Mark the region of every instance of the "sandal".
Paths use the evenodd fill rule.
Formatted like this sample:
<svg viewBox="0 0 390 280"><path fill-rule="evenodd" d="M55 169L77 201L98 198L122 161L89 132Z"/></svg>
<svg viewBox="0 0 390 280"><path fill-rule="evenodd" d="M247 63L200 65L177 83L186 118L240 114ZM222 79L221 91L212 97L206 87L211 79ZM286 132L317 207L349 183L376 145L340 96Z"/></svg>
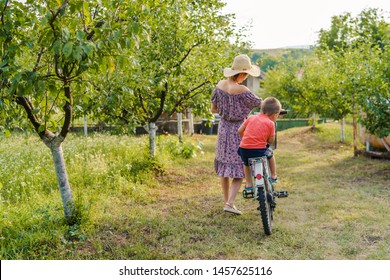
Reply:
<svg viewBox="0 0 390 280"><path fill-rule="evenodd" d="M243 213L235 207L235 206L228 203L225 203L225 205L223 209L224 211L232 213L239 215L240 215Z"/></svg>
<svg viewBox="0 0 390 280"><path fill-rule="evenodd" d="M274 178L269 177L269 181L272 183L277 183L278 181L278 179L277 178L273 179Z"/></svg>

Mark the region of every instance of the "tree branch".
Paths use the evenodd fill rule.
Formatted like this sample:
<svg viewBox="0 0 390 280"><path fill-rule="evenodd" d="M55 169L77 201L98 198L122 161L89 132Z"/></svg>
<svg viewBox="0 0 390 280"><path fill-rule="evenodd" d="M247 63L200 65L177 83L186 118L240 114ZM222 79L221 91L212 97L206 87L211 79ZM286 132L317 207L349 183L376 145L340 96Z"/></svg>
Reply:
<svg viewBox="0 0 390 280"><path fill-rule="evenodd" d="M65 118L60 134L62 137L66 138L66 136L69 131L71 126L72 116L72 106L73 102L71 93L70 84L67 82L65 82L64 93L65 91L66 102L64 106L63 107L65 114Z"/></svg>
<svg viewBox="0 0 390 280"><path fill-rule="evenodd" d="M87 33L87 40L91 40L93 36L95 33L95 31L93 30L89 33ZM101 21L97 22L94 28L100 28L105 22L103 20L99 20Z"/></svg>
<svg viewBox="0 0 390 280"><path fill-rule="evenodd" d="M192 89L189 90L182 96L176 101L169 115L171 115L176 112L176 108L181 105L184 100L187 100L192 98L198 94L198 93L193 94L195 95L190 96L192 92L194 92L196 91L205 85L210 83L209 81L205 81Z"/></svg>
<svg viewBox="0 0 390 280"><path fill-rule="evenodd" d="M189 48L187 52L184 56L173 68L179 67L186 59L189 55L193 49L199 45L201 44L199 43L194 44L191 48Z"/></svg>
<svg viewBox="0 0 390 280"><path fill-rule="evenodd" d="M33 72L36 72L38 70L39 64L42 58L42 56L46 49L45 47L42 47L38 55L36 63L33 69Z"/></svg>
<svg viewBox="0 0 390 280"><path fill-rule="evenodd" d="M54 55L54 66L55 72L58 78L62 79L65 77L62 75L62 71L61 74L58 66L58 57L59 57L58 55Z"/></svg>
<svg viewBox="0 0 390 280"><path fill-rule="evenodd" d="M54 33L55 37L57 37L56 35L56 31L54 26L54 22L62 10L67 6L68 2L68 0L64 0L63 4L61 5L53 15L49 23L49 24L51 27Z"/></svg>
<svg viewBox="0 0 390 280"><path fill-rule="evenodd" d="M27 114L28 118L31 122L34 127L34 128L38 133L41 137L42 133L43 132L39 132L40 123L39 122L35 115L33 113L33 107L31 103L26 97L22 96L16 96L16 100L17 104L21 105L24 109Z"/></svg>
<svg viewBox="0 0 390 280"><path fill-rule="evenodd" d="M140 101L141 108L144 112L144 113L148 114L148 111L145 107L143 98L141 92L138 92L138 97Z"/></svg>
<svg viewBox="0 0 390 280"><path fill-rule="evenodd" d="M4 3L4 8L1 15L1 19L2 25L5 25L4 19L4 15L6 10L8 6L8 0L6 0L5 5Z"/></svg>
<svg viewBox="0 0 390 280"><path fill-rule="evenodd" d="M161 91L160 101L160 105L159 108L152 118L151 117L150 122L156 122L161 115L163 111L166 97L168 90L168 84L166 81L165 86L165 90Z"/></svg>

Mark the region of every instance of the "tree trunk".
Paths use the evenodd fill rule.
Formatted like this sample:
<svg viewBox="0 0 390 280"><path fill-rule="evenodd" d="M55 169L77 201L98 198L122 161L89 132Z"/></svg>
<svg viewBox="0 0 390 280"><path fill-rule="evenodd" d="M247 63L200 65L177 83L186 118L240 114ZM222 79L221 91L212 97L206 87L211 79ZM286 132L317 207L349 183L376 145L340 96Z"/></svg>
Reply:
<svg viewBox="0 0 390 280"><path fill-rule="evenodd" d="M316 114L317 113L313 113L312 116L312 129L315 129L316 125L316 117L317 119Z"/></svg>
<svg viewBox="0 0 390 280"><path fill-rule="evenodd" d="M64 209L65 218L66 218L69 224L71 224L73 216L75 209L74 202L67 175L65 166L65 162L63 154L62 145L63 139L59 135L50 141L45 141L45 143L50 149L52 153L56 174L60 193Z"/></svg>
<svg viewBox="0 0 390 280"><path fill-rule="evenodd" d="M343 117L340 123L340 140L343 144L345 141L345 118Z"/></svg>
<svg viewBox="0 0 390 280"><path fill-rule="evenodd" d="M189 112L189 134L192 136L194 133L194 120L192 112L192 110L190 107Z"/></svg>
<svg viewBox="0 0 390 280"><path fill-rule="evenodd" d="M151 157L155 157L156 155L156 129L157 131L156 125L154 122L150 122L148 126L149 139L150 151L150 155Z"/></svg>
<svg viewBox="0 0 390 280"><path fill-rule="evenodd" d="M355 110L353 110L353 136L354 154L356 158L357 154L357 150L358 152L357 147L357 122Z"/></svg>
<svg viewBox="0 0 390 280"><path fill-rule="evenodd" d="M357 141L357 110L355 100L355 93L353 93L352 96L352 108L353 126L353 138L354 156L356 157L358 156Z"/></svg>
<svg viewBox="0 0 390 280"><path fill-rule="evenodd" d="M182 142L183 135L182 122L182 113L177 113L177 123L178 137L180 142Z"/></svg>

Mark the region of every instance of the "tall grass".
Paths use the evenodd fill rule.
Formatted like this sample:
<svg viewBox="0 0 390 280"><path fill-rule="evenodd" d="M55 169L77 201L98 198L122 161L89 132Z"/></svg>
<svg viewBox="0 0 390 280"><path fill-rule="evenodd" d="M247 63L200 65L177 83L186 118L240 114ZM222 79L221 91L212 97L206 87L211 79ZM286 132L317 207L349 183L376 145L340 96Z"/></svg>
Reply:
<svg viewBox="0 0 390 280"><path fill-rule="evenodd" d="M71 134L63 145L69 179L76 202L79 223L71 227L66 225L50 152L37 137L29 135L13 135L9 138L0 138L0 259L390 259L390 222L388 218L390 191L390 162L353 157L349 127L347 143L339 143L339 125L328 124L320 126L314 131L307 127L291 129L278 133L278 148L275 152L277 158L279 181L278 188L289 190L290 198L278 200L275 216L273 236L268 237L264 235L255 202L238 197L236 203L245 215L235 216L222 212L222 196L218 178L212 170L216 137L200 135L185 138L181 145L174 136L161 136L158 140L158 157L155 161L148 157L147 138L98 134L83 137Z"/></svg>
<svg viewBox="0 0 390 280"><path fill-rule="evenodd" d="M62 207L53 163L49 149L35 135L19 134L6 138L0 138L0 229L1 259L25 259L58 258L58 251L61 257L66 258L66 247L85 241L88 232L93 232L94 226L111 215L112 210L123 203L140 203L145 204L153 202L156 198L151 194L151 190L160 186L158 178L164 174L166 168L170 167L172 163L172 158L169 153L182 146L174 137L165 137L164 145L160 145L159 157L151 160L148 155L147 137L133 137L96 134L89 137L81 137L71 134L63 145L67 171L75 200L79 223L73 227L67 227L63 219ZM190 148L186 153L185 157L194 152ZM174 156L181 155L179 150Z"/></svg>

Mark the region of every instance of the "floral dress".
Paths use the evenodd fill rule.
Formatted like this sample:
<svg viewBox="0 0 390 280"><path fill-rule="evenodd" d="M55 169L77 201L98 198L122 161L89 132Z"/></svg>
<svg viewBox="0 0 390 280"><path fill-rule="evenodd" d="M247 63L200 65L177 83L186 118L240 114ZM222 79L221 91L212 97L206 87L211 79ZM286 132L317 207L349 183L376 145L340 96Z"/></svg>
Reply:
<svg viewBox="0 0 390 280"><path fill-rule="evenodd" d="M258 107L261 103L262 100L256 96L250 91L246 91L240 94L230 94L217 87L212 94L211 102L217 106L218 112L221 117L218 127L218 133L215 156L214 165L215 170L218 176L233 178L244 178L243 166L242 161L237 152L240 144L241 138L238 133L238 129L253 108Z"/></svg>

